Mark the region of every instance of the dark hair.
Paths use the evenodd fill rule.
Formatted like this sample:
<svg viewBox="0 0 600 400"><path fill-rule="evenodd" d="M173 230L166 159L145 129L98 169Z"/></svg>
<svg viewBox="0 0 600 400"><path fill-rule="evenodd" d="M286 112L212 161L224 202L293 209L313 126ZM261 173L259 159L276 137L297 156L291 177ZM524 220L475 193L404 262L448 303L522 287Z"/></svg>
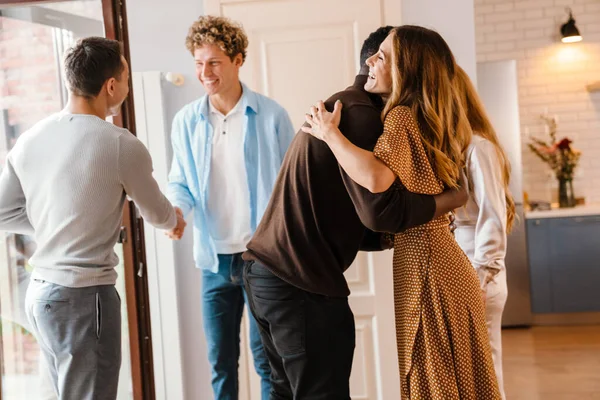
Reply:
<svg viewBox="0 0 600 400"><path fill-rule="evenodd" d="M363 43L360 54L360 69L365 65L367 59L372 56L378 51L381 44L386 38L389 34L393 27L388 25L389 26L380 27L375 31L371 33Z"/></svg>
<svg viewBox="0 0 600 400"><path fill-rule="evenodd" d="M117 41L99 37L89 37L80 40L71 48L67 51L64 60L65 74L69 89L74 95L90 98L96 97L101 90L103 85L108 79L113 78L119 80L124 67L121 59L122 53L121 44Z"/></svg>

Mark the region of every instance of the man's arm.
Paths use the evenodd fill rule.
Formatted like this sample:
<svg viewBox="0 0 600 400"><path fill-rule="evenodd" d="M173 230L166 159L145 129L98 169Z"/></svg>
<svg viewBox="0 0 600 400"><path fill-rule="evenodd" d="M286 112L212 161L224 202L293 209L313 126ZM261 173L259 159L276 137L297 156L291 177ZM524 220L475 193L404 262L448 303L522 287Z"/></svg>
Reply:
<svg viewBox="0 0 600 400"><path fill-rule="evenodd" d="M144 220L155 227L161 229L172 229L179 225L176 213L168 199L164 196L152 175L153 170L151 157L145 146L133 135L126 133L119 136L119 148L118 171L120 181L126 193L136 204Z"/></svg>
<svg viewBox="0 0 600 400"><path fill-rule="evenodd" d="M393 248L394 244L394 235L390 233L379 232L375 232L367 229L360 245L359 246L359 250L368 252L388 250Z"/></svg>
<svg viewBox="0 0 600 400"><path fill-rule="evenodd" d="M465 172L461 170L458 183L459 187L456 189L446 189L443 193L434 196L436 203L436 211L434 215L434 219L442 215L447 214L465 205L469 198L468 189L468 183Z"/></svg>
<svg viewBox="0 0 600 400"><path fill-rule="evenodd" d="M403 188L398 180L389 188L385 191L380 193L372 193L355 182L341 170L343 181L362 223L369 229L378 232L400 233L410 228L424 224L465 204L468 198L467 190L462 187L457 190L448 190L439 195L433 196L412 193Z"/></svg>
<svg viewBox="0 0 600 400"><path fill-rule="evenodd" d="M31 235L35 233L33 228L29 220L26 210L26 199L19 179L14 170L11 159L10 153L6 160L6 164L0 176L0 230L16 233Z"/></svg>
<svg viewBox="0 0 600 400"><path fill-rule="evenodd" d="M468 198L466 188L459 191L448 191L436 196L425 195L408 192L401 184L398 178L386 189L378 193L373 193L354 181L340 165L340 172L348 193L363 224L372 231L398 233L415 226L424 224L448 212L465 204ZM342 113L340 129L353 144L365 150L372 151L383 129L379 112L372 107L354 106L345 109ZM332 101L328 101L328 110L333 107Z"/></svg>
<svg viewBox="0 0 600 400"><path fill-rule="evenodd" d="M398 180L386 191L379 193L373 193L353 181L344 171L340 170L347 191L363 224L372 231L398 233L415 226L429 222L433 218L436 211L436 203L434 197L430 196L411 193L402 188Z"/></svg>

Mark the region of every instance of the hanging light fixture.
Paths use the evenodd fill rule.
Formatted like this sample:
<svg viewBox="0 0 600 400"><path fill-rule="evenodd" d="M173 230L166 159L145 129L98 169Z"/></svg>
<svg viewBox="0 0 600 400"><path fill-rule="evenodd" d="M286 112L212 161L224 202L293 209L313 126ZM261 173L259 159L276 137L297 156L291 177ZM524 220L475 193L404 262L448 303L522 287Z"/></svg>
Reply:
<svg viewBox="0 0 600 400"><path fill-rule="evenodd" d="M563 43L572 43L581 41L582 37L580 33L575 24L575 21L572 15L572 12L570 8L566 8L569 14L569 20L561 26L561 31L562 39L561 39Z"/></svg>

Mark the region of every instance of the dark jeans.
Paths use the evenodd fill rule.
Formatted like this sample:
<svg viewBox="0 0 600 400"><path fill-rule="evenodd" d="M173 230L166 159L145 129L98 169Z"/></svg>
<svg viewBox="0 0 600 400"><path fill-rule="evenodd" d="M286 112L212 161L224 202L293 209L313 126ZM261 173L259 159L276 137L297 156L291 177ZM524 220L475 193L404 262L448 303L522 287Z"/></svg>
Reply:
<svg viewBox="0 0 600 400"><path fill-rule="evenodd" d="M307 292L287 283L276 276L259 262L246 262L244 279L252 311L258 324L264 347L271 365L271 400L349 400L349 382L355 343L354 317L350 309L347 298L332 298Z"/></svg>
<svg viewBox="0 0 600 400"><path fill-rule="evenodd" d="M208 356L212 371L212 384L215 400L237 400L239 387L238 376L238 362L240 354L240 327L244 304L247 298L243 285L242 277L244 263L241 257L241 253L229 255L219 255L219 269L217 274L203 270L202 299L203 321L208 350ZM269 362L264 351L258 329L254 318L250 314L250 345L253 356L255 368L261 379L261 394L262 400L268 400L270 389L270 371Z"/></svg>

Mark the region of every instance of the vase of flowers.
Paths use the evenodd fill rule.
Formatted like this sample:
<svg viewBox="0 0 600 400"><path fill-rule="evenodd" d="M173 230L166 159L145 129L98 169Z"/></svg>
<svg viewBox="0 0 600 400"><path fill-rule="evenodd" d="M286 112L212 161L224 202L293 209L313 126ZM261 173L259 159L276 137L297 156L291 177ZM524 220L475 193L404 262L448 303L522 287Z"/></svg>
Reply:
<svg viewBox="0 0 600 400"><path fill-rule="evenodd" d="M552 168L558 181L558 192L559 205L561 208L568 207L574 207L576 203L573 188L573 180L575 168L577 167L581 154L581 152L571 147L572 141L566 137L558 141L556 137L557 123L557 118L543 115L541 117L545 122L550 139L550 142L536 138L530 138L531 142L528 145L531 150L535 154Z"/></svg>

